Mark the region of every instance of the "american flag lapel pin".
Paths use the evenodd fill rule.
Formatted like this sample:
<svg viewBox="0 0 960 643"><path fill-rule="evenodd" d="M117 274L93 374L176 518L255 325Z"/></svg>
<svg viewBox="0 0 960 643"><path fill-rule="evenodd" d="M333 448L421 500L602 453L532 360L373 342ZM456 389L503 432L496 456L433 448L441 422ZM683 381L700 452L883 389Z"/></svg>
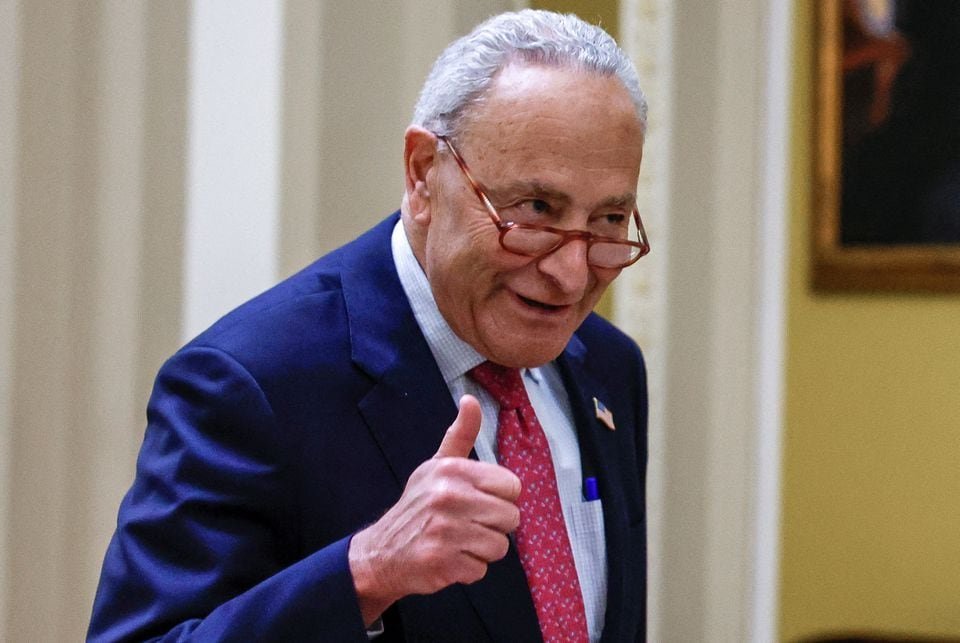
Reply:
<svg viewBox="0 0 960 643"><path fill-rule="evenodd" d="M600 401L595 397L593 397L593 402L595 407L596 417L599 420L611 431L615 430L615 426L612 412Z"/></svg>

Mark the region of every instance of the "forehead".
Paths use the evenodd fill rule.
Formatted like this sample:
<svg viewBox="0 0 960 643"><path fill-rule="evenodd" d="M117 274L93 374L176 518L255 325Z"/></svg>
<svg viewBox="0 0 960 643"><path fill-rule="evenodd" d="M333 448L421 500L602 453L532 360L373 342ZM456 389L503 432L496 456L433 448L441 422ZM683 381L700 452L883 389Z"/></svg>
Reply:
<svg viewBox="0 0 960 643"><path fill-rule="evenodd" d="M575 69L515 64L506 66L495 78L488 92L468 117L462 140L471 151L471 161L483 162L487 156L493 156L500 162L512 162L528 167L547 164L553 167L567 166L588 170L625 171L634 175L634 182L639 168L643 142L642 128L629 94L618 78Z"/></svg>

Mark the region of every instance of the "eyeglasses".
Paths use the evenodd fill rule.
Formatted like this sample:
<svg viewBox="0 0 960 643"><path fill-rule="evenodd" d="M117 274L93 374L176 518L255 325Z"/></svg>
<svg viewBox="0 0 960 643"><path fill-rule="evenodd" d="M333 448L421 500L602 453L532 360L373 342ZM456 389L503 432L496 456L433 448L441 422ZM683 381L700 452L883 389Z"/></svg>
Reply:
<svg viewBox="0 0 960 643"><path fill-rule="evenodd" d="M541 257L553 252L573 240L582 239L587 242L587 263L594 267L615 269L624 268L634 263L651 250L638 210L635 206L627 223L635 223L637 241L629 240L632 235L629 226L619 225L613 235L603 235L581 230L567 230L542 225L503 220L480 185L472 176L465 162L448 138L442 135L435 136L445 143L459 167L499 231L499 241L502 247L512 253L530 257Z"/></svg>

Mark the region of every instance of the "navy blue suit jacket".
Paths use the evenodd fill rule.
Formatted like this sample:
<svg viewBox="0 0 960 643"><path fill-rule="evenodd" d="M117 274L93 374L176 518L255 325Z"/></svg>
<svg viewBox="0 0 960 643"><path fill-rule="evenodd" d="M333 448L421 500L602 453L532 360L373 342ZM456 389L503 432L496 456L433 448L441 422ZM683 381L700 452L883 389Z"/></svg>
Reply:
<svg viewBox="0 0 960 643"><path fill-rule="evenodd" d="M390 238L396 213L374 229L227 315L175 354L160 370L148 409L148 423L133 485L121 505L117 529L106 554L89 632L90 640L309 641L367 641L346 559L350 535L374 521L398 499L411 472L434 453L457 411L400 285L391 255ZM597 316L589 316L558 360L574 413L586 469L598 478L608 542L608 597L604 641L643 640L645 624L645 544L646 382L642 356L632 341ZM383 641L539 641L535 614L517 553L512 548L505 559L490 565L486 578L472 585L454 585L432 595L406 597L386 612ZM613 412L617 431L608 430L595 417L594 396Z"/></svg>

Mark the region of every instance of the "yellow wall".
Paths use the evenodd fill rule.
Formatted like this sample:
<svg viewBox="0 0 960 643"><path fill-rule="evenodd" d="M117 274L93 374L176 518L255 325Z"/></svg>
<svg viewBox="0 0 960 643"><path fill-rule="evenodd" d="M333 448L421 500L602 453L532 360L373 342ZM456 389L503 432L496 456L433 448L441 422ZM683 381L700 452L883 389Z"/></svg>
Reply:
<svg viewBox="0 0 960 643"><path fill-rule="evenodd" d="M600 25L616 39L618 35L619 11L619 0L534 0L529 5L534 8L549 10L564 13L574 13L587 22Z"/></svg>
<svg viewBox="0 0 960 643"><path fill-rule="evenodd" d="M891 295L827 295L812 293L808 285L810 255L807 244L811 207L811 175L812 1L798 4L793 142L792 211L789 279L786 416L783 491L782 573L780 631L784 642L827 630L862 628L960 635L960 296Z"/></svg>

